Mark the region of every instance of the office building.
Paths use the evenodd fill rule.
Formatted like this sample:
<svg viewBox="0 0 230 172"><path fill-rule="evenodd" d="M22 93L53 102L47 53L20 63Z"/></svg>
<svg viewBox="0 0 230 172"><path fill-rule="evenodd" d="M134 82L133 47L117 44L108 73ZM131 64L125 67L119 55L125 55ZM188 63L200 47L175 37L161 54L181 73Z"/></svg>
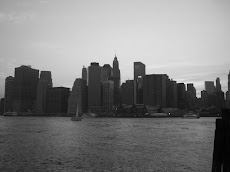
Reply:
<svg viewBox="0 0 230 172"><path fill-rule="evenodd" d="M203 90L202 92L201 90L201 96L202 106L206 108L207 107L209 107L209 102L208 97L209 99L209 93L208 95L207 91Z"/></svg>
<svg viewBox="0 0 230 172"><path fill-rule="evenodd" d="M109 80L105 81L103 83L103 111L106 112L111 112L113 110L114 104L114 82Z"/></svg>
<svg viewBox="0 0 230 172"><path fill-rule="evenodd" d="M14 94L14 77L10 76L6 78L5 81L5 103L4 112L12 112L13 110Z"/></svg>
<svg viewBox="0 0 230 172"><path fill-rule="evenodd" d="M166 96L167 94L166 102L167 100L167 106L165 107L173 108L177 108L177 85L176 81L170 80L168 80L167 83L167 92Z"/></svg>
<svg viewBox="0 0 230 172"><path fill-rule="evenodd" d="M144 64L141 62L134 62L134 80L137 80L139 75L140 76L143 78L144 77L146 72L145 71L145 64Z"/></svg>
<svg viewBox="0 0 230 172"><path fill-rule="evenodd" d="M187 84L186 99L187 107L188 109L192 109L196 108L196 104L197 100L196 102L197 99L196 94L196 90L194 86L193 87L193 83L189 83Z"/></svg>
<svg viewBox="0 0 230 172"><path fill-rule="evenodd" d="M86 70L85 66L83 66L82 71L82 79L85 80L86 80L86 85L87 83L87 68Z"/></svg>
<svg viewBox="0 0 230 172"><path fill-rule="evenodd" d="M126 82L124 83L122 83L121 88L121 104L133 105L134 103L134 81L132 80L126 80Z"/></svg>
<svg viewBox="0 0 230 172"><path fill-rule="evenodd" d="M37 89L36 106L36 112L40 114L45 113L46 111L47 90L53 86L51 74L51 71L41 71L40 76L38 83Z"/></svg>
<svg viewBox="0 0 230 172"><path fill-rule="evenodd" d="M145 75L145 64L144 64L141 62L134 62L134 104L143 104L143 78Z"/></svg>
<svg viewBox="0 0 230 172"><path fill-rule="evenodd" d="M216 80L216 90L217 92L221 92L221 88L220 79L218 77Z"/></svg>
<svg viewBox="0 0 230 172"><path fill-rule="evenodd" d="M15 68L15 73L14 82L15 86L14 89L14 94L13 111L18 112L26 112L35 111L35 105L37 92L38 78L39 74L39 70L34 69L29 66L22 65L22 66Z"/></svg>
<svg viewBox="0 0 230 172"><path fill-rule="evenodd" d="M90 109L92 107L101 107L102 105L102 96L101 75L101 66L100 68L99 63L94 62L90 64L92 65L88 67L88 108Z"/></svg>
<svg viewBox="0 0 230 172"><path fill-rule="evenodd" d="M47 113L67 113L68 109L68 100L70 92L69 88L63 87L51 87L53 88L48 88L47 93Z"/></svg>
<svg viewBox="0 0 230 172"><path fill-rule="evenodd" d="M114 82L114 105L117 106L120 104L120 74L119 63L116 56L115 56L113 61L113 65L112 74L110 78L108 79Z"/></svg>
<svg viewBox="0 0 230 172"><path fill-rule="evenodd" d="M147 75L143 77L143 103L147 105L158 106L162 107L163 108L167 107L167 86L168 76L165 74L150 74L152 75Z"/></svg>
<svg viewBox="0 0 230 172"><path fill-rule="evenodd" d="M113 68L112 72L113 70L112 77L117 78L121 79L120 78L120 74L119 63L117 59L116 54L113 61Z"/></svg>
<svg viewBox="0 0 230 172"><path fill-rule="evenodd" d="M215 90L214 81L205 81L205 92L206 90L208 94L214 94Z"/></svg>
<svg viewBox="0 0 230 172"><path fill-rule="evenodd" d="M78 111L80 114L88 112L87 111L87 100L88 102L87 97L88 99L87 90L86 80L82 79L78 78L80 79L76 79L73 85L72 90L70 93L70 95L68 101L68 113L71 114L75 114L78 106Z"/></svg>
<svg viewBox="0 0 230 172"><path fill-rule="evenodd" d="M102 68L102 73L100 74L102 74L101 78L102 78L101 82L103 82L109 80L109 79L111 76L113 72L112 73L112 68L109 64L105 64Z"/></svg>
<svg viewBox="0 0 230 172"><path fill-rule="evenodd" d="M178 83L177 86L177 98L178 108L181 109L185 109L186 107L186 91L185 84L183 83Z"/></svg>

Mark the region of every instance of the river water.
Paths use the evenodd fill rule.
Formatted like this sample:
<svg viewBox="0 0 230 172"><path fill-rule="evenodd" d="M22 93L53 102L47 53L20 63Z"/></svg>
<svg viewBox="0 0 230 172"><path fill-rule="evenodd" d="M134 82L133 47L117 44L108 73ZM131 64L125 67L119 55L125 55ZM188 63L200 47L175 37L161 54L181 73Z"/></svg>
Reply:
<svg viewBox="0 0 230 172"><path fill-rule="evenodd" d="M215 118L186 119L178 118L118 118L90 118L79 121L71 121L70 118L62 117L8 117L0 116L0 171L62 171L72 172L77 171L101 172L102 171L128 171L133 172L137 171L170 172L211 172L213 149L215 126Z"/></svg>

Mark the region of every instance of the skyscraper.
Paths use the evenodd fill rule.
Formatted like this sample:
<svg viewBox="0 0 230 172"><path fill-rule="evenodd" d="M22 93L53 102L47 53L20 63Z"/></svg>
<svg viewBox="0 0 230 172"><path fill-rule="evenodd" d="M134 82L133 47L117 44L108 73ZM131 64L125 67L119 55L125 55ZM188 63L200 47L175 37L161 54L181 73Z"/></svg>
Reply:
<svg viewBox="0 0 230 172"><path fill-rule="evenodd" d="M205 92L206 90L208 94L214 94L215 90L214 81L205 81Z"/></svg>
<svg viewBox="0 0 230 172"><path fill-rule="evenodd" d="M160 106L164 108L167 107L167 86L168 76L165 74L153 74L149 75L145 75L143 78L143 103L147 105L158 106Z"/></svg>
<svg viewBox="0 0 230 172"><path fill-rule="evenodd" d="M113 61L113 72L112 76L116 78L119 78L120 80L120 72L119 67L119 63L117 59L116 54ZM120 86L120 83L119 84Z"/></svg>
<svg viewBox="0 0 230 172"><path fill-rule="evenodd" d="M168 80L167 83L167 92L166 96L167 94L166 102L167 100L167 106L165 107L176 108L177 108L177 85L176 81L170 80Z"/></svg>
<svg viewBox="0 0 230 172"><path fill-rule="evenodd" d="M53 86L52 81L51 72L49 71L41 71L40 76L38 83L37 89L36 106L36 110L38 113L42 113L46 112L46 106L47 92L48 88L51 88Z"/></svg>
<svg viewBox="0 0 230 172"><path fill-rule="evenodd" d="M13 107L14 95L14 77L10 76L6 78L5 81L5 104L4 111L7 112L13 111Z"/></svg>
<svg viewBox="0 0 230 172"><path fill-rule="evenodd" d="M197 100L196 95L196 90L194 86L193 87L193 83L189 83L187 84L186 99L187 106L189 109L193 109L196 105L196 98Z"/></svg>
<svg viewBox="0 0 230 172"><path fill-rule="evenodd" d="M114 105L117 106L120 104L120 74L119 63L117 59L116 54L113 61L113 63L112 76L108 79L114 82Z"/></svg>
<svg viewBox="0 0 230 172"><path fill-rule="evenodd" d="M15 68L15 81L14 79L15 85L14 90L14 94L13 111L18 112L24 112L33 111L35 110L35 106L37 91L38 78L39 74L39 70L34 69L29 66L21 65L23 66Z"/></svg>
<svg viewBox="0 0 230 172"><path fill-rule="evenodd" d="M113 110L114 100L114 82L109 80L105 81L103 83L103 108L105 112L111 112Z"/></svg>
<svg viewBox="0 0 230 172"><path fill-rule="evenodd" d="M134 62L134 80L137 80L138 78L138 76L144 77L145 75L145 64L144 64L141 62Z"/></svg>
<svg viewBox="0 0 230 172"><path fill-rule="evenodd" d="M82 79L87 81L87 68L86 70L85 66L83 66L82 71ZM86 83L87 85L87 82Z"/></svg>
<svg viewBox="0 0 230 172"><path fill-rule="evenodd" d="M134 62L134 104L143 104L143 78L145 75L145 65L141 62Z"/></svg>
<svg viewBox="0 0 230 172"><path fill-rule="evenodd" d="M110 65L109 64L105 64L102 68L102 74L101 72L102 76L102 82L106 81L111 77L112 73L112 69Z"/></svg>
<svg viewBox="0 0 230 172"><path fill-rule="evenodd" d="M70 95L68 101L68 113L71 114L75 114L78 106L78 110L80 114L83 113L87 112L87 89L86 80L78 78L79 79L76 79L73 85L72 90L70 93Z"/></svg>
<svg viewBox="0 0 230 172"><path fill-rule="evenodd" d="M126 80L126 82L124 83L122 83L121 88L121 102L122 104L133 105L134 103L134 81L132 80Z"/></svg>
<svg viewBox="0 0 230 172"><path fill-rule="evenodd" d="M186 101L185 103L186 99L186 91L185 84L183 83L178 83L177 86L177 94L178 104L178 108L182 109L186 108Z"/></svg>
<svg viewBox="0 0 230 172"><path fill-rule="evenodd" d="M219 92L221 91L221 87L220 80L218 77L216 80L216 91Z"/></svg>
<svg viewBox="0 0 230 172"><path fill-rule="evenodd" d="M47 113L67 113L68 107L68 101L69 95L70 93L69 88L63 87L51 87L53 88L49 88L47 92Z"/></svg>
<svg viewBox="0 0 230 172"><path fill-rule="evenodd" d="M101 66L100 68L99 63L93 62L92 61L91 66L88 67L88 108L90 108L94 106L101 107L102 103L101 80Z"/></svg>

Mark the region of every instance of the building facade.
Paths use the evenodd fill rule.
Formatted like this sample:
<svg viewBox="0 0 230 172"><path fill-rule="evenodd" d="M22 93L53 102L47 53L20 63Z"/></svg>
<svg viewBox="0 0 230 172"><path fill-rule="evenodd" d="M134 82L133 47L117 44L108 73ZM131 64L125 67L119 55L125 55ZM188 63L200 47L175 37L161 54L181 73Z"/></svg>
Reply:
<svg viewBox="0 0 230 172"><path fill-rule="evenodd" d="M159 106L163 108L167 107L167 86L168 76L165 74L153 74L151 75L147 75L143 77L143 103L146 105Z"/></svg>
<svg viewBox="0 0 230 172"><path fill-rule="evenodd" d="M63 87L52 87L54 88L49 88L47 91L47 113L67 113L68 109L68 100L70 92L69 88Z"/></svg>
<svg viewBox="0 0 230 172"><path fill-rule="evenodd" d="M177 98L178 102L177 100L178 106L178 108L181 109L185 109L186 107L186 91L185 84L183 83L178 83L177 86Z"/></svg>
<svg viewBox="0 0 230 172"><path fill-rule="evenodd" d="M10 76L6 78L5 81L5 103L4 112L12 112L13 110L14 94L14 77Z"/></svg>
<svg viewBox="0 0 230 172"><path fill-rule="evenodd" d="M22 65L21 67L15 68L14 87L14 94L13 111L18 112L26 112L35 111L35 106L37 91L38 78L39 74L39 70L37 70L30 67L32 66L26 66Z"/></svg>
<svg viewBox="0 0 230 172"><path fill-rule="evenodd" d="M47 101L46 103L47 97L47 92L48 88L52 88L53 85L52 80L51 71L41 71L40 76L38 83L37 89L36 106L36 112L39 113L45 113L46 111L46 107Z"/></svg>
<svg viewBox="0 0 230 172"><path fill-rule="evenodd" d="M108 79L114 82L114 105L117 106L120 104L120 74L119 63L116 56L115 56L113 61L113 65L112 74L110 78Z"/></svg>
<svg viewBox="0 0 230 172"><path fill-rule="evenodd" d="M145 71L145 64L144 64L141 62L134 62L134 104L143 104L143 77L144 77L146 72Z"/></svg>
<svg viewBox="0 0 230 172"><path fill-rule="evenodd" d="M114 108L114 82L109 80L105 81L103 83L103 111L106 112L111 112Z"/></svg>
<svg viewBox="0 0 230 172"><path fill-rule="evenodd" d="M121 104L133 105L134 103L134 81L132 80L126 80L126 82L124 83L122 83L121 88Z"/></svg>
<svg viewBox="0 0 230 172"><path fill-rule="evenodd" d="M85 80L86 80L86 86L87 84L87 68L86 70L85 66L83 66L82 71L82 79Z"/></svg>
<svg viewBox="0 0 230 172"><path fill-rule="evenodd" d="M101 66L100 68L99 63L94 62L90 64L92 65L88 67L88 108L90 109L92 107L101 107L102 105L102 96L101 75Z"/></svg>
<svg viewBox="0 0 230 172"><path fill-rule="evenodd" d="M71 114L75 114L78 106L78 111L81 115L81 113L86 113L87 111L87 97L88 97L87 93L87 89L86 80L84 80L79 78L77 79L76 79L73 85L72 90L70 93L70 95L68 101L68 113Z"/></svg>
<svg viewBox="0 0 230 172"><path fill-rule="evenodd" d="M214 81L205 81L205 92L206 90L208 94L214 94L215 90Z"/></svg>

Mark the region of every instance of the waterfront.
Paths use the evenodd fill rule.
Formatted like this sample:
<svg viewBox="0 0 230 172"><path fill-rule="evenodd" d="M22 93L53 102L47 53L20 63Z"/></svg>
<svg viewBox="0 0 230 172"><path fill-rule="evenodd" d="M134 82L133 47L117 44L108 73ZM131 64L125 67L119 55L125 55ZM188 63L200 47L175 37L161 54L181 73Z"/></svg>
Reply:
<svg viewBox="0 0 230 172"><path fill-rule="evenodd" d="M0 116L0 169L11 171L155 171L159 172L178 171L187 172L194 171L199 172L211 171L214 135L215 127L215 118L186 119L178 118L96 118L83 119L81 122L72 122L70 118L60 117L8 117Z"/></svg>

